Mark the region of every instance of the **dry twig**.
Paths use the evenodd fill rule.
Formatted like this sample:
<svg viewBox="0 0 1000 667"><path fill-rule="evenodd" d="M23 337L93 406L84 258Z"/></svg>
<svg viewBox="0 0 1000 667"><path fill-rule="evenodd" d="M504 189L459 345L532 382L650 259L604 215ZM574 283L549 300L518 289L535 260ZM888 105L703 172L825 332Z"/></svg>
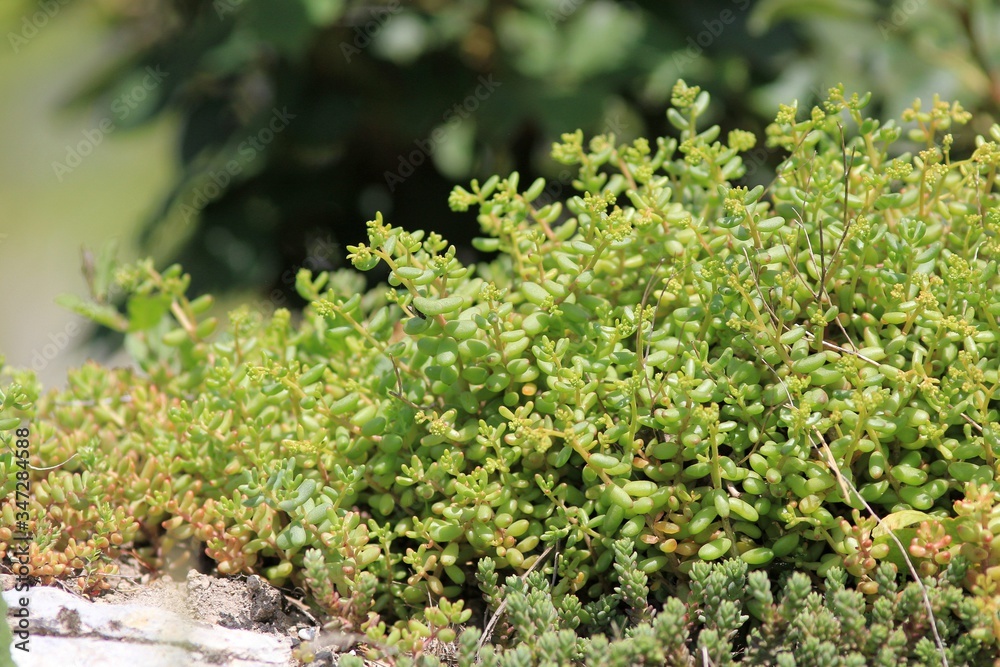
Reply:
<svg viewBox="0 0 1000 667"><path fill-rule="evenodd" d="M506 608L508 600L504 599L499 606L487 624L481 637L477 647L477 657L482 648L489 640L495 627ZM526 579L529 574L537 568L539 564L545 560L548 555L554 548L554 546L548 546L543 552L520 577L522 581Z"/></svg>

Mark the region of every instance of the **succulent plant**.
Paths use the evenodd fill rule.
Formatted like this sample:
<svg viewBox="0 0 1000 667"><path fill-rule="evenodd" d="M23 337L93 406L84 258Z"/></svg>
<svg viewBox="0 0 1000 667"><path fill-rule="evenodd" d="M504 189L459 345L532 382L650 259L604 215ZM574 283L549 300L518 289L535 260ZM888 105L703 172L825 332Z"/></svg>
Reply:
<svg viewBox="0 0 1000 667"><path fill-rule="evenodd" d="M468 667L479 664L500 667L555 665L607 665L613 667L640 665L700 666L705 665L769 665L830 667L912 665L997 665L995 644L977 637L989 634L990 619L961 588L967 563L961 556L941 572L919 584L911 580L902 585L893 564L881 563L874 575L880 585L874 596L846 586L847 571L832 567L818 588L802 571L786 577L777 596L774 591L766 570L749 571L745 561L734 559L698 563L691 569L690 594L685 600L671 596L650 618L630 619L621 614L621 599L602 598L602 605L614 611L612 622L601 622L580 609L557 603L548 580L536 570L523 579L513 575L496 591L506 602L505 614L514 633L503 643L486 643L479 628L466 629L457 638L454 662L445 663L432 654L417 657L384 655L375 649L369 656L398 666L451 664ZM930 619L922 603L921 585L927 585L944 651L926 633ZM616 564L626 564L633 549L629 539L615 542ZM494 566L488 558L479 578L485 589L494 587ZM625 573L634 580L646 579L642 571L618 569L615 579L625 588Z"/></svg>
<svg viewBox="0 0 1000 667"><path fill-rule="evenodd" d="M547 185L541 178L522 190L517 173L454 189L449 201L455 211L477 210L481 251L498 253L491 262L467 267L439 234L397 229L378 216L348 257L359 270L387 265L390 285L366 293L356 272L299 273L296 287L309 304L302 313L239 308L221 333L209 297L187 298L188 278L177 265L159 273L149 261L122 268L101 282L127 295L124 315L105 302L69 302L76 310L123 332L137 367L109 369L91 363L70 374L67 390L43 394L30 374L12 370L0 413L8 432L24 419L32 423L32 568L42 578L81 576L87 589L100 590L124 545L155 566L177 541L196 540L224 574L259 571L273 582L301 584L346 626L409 645L449 636L445 626L465 617L477 562L490 556L499 574L535 570L553 578L554 605L576 598L590 616L609 621L622 601L631 620L643 620L676 589L677 575L697 577L703 563L732 557L753 568L787 566L824 576L842 567L868 596L880 591L879 562L904 557L890 530L910 525L913 514L963 524L954 506L969 481L996 493L1000 210L997 197L1000 126L993 125L971 156L951 156L952 128L971 119L958 104L915 105L904 117L911 129L862 117L866 100L832 88L828 101L801 117L795 104L781 108L766 140L787 153L769 187L738 187L753 134L697 126L710 102L707 93L678 82L668 116L680 136L618 146L613 136L564 135L552 155L578 171L575 197L533 206ZM722 647L739 622L736 607L725 605L710 644ZM645 582L608 576L623 569L645 575ZM14 477L4 474L4 498L12 498ZM627 557L614 545L621 537L634 544ZM0 458L3 473L15 465L7 453Z"/></svg>

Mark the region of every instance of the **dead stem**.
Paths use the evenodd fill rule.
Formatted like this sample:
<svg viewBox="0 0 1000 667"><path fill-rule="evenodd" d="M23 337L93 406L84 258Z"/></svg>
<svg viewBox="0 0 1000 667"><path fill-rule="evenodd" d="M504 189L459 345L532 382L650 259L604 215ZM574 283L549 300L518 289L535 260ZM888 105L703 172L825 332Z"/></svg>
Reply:
<svg viewBox="0 0 1000 667"><path fill-rule="evenodd" d="M478 660L478 655L482 648L489 640L495 627L506 608L507 602L505 598L499 606L487 624L477 646L477 662ZM554 546L548 546L543 552L521 576L523 582L527 577L539 564L545 560L548 555L554 548Z"/></svg>

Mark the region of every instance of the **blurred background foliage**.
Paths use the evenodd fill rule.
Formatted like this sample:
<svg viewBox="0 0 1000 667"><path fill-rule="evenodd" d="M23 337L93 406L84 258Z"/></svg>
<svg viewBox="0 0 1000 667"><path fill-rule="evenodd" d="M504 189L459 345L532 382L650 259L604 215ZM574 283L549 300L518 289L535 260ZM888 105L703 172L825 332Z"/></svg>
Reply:
<svg viewBox="0 0 1000 667"><path fill-rule="evenodd" d="M83 75L58 80L58 95L67 110L113 120L117 132L107 143L123 142L150 127L172 129L172 154L150 153L150 160L171 161L155 177L168 183L142 213L132 214L135 252L165 262L180 261L195 278L194 290L269 295L273 304L295 303L293 277L297 267L334 268L343 265L344 246L364 239L364 223L380 209L391 224L438 231L458 246L463 259L476 257L469 241L480 232L474 216L449 212L446 198L453 184L518 170L524 184L541 175L552 181L546 196L564 196L571 187L566 172L548 156L552 142L564 131L614 132L620 141L668 133L664 113L672 86L679 76L712 92L711 119L727 129L749 129L760 137L781 103L795 99L806 109L839 81L851 92L874 91L872 115L895 117L917 97L956 99L977 114L977 124L956 137L956 152L1000 116L1000 6L992 0L721 0L695 3L646 0L40 0L13 2L0 14L13 53L37 46L17 41L46 8L58 7L45 24L61 24L66 40L79 40L71 23L86 10L86 32L99 22L104 48ZM761 182L780 156L760 143L749 159L747 183ZM94 198L129 196L126 165L105 188L89 189ZM62 71L82 56L64 56ZM48 179L53 192L63 179ZM21 132L6 123L7 136Z"/></svg>
<svg viewBox="0 0 1000 667"><path fill-rule="evenodd" d="M138 125L174 111L182 118L175 151L181 168L174 186L141 228L144 249L183 263L205 290L253 285L292 291L287 272L311 257L317 265L339 266L343 256L316 239L349 244L363 238L364 224L379 209L396 225L437 230L467 252L478 223L447 211L447 194L454 183L518 170L527 184L539 174L568 187L548 152L559 133L581 128L588 134L611 131L623 140L665 133L664 111L678 76L712 91L717 122L725 129L746 128L761 134L780 103L796 99L807 107L839 80L857 92L874 91L877 113L895 116L916 98L938 93L980 113L985 127L1000 109L1000 11L996 2L947 0L779 0L688 3L592 0L145 0L102 3L122 42L130 45L102 74L85 84L76 101L112 105L152 68L168 74L129 121ZM287 127L271 135L266 129L278 114L287 114ZM779 159L762 149L755 155L763 163Z"/></svg>

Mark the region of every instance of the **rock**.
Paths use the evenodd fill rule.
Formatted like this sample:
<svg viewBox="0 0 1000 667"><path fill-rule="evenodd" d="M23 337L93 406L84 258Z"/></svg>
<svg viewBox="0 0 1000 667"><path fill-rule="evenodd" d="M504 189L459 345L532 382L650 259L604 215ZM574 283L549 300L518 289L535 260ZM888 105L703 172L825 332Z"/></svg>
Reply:
<svg viewBox="0 0 1000 667"><path fill-rule="evenodd" d="M284 615L282 609L282 597L280 592L257 575L252 575L247 578L246 588L250 595L250 602L249 615L251 620L256 623L273 623Z"/></svg>
<svg viewBox="0 0 1000 667"><path fill-rule="evenodd" d="M192 570L187 575L185 596L187 613L198 620L231 628L283 633L293 622L282 609L282 596L280 592L259 576L252 575L244 579L211 577Z"/></svg>
<svg viewBox="0 0 1000 667"><path fill-rule="evenodd" d="M174 667L178 665L197 667L288 667L296 664L291 655L291 637L248 630L227 628L196 620L159 606L137 603L113 604L91 602L56 588L36 586L28 594L31 625L30 652L12 651L17 667L94 667L110 665L141 665L145 667ZM258 623L272 621L281 613L279 593L258 583L247 587L255 601L241 612L243 617ZM18 609L18 598L26 594L10 590L2 593L12 611ZM214 582L198 581L195 589L210 588ZM279 595L277 601L264 590Z"/></svg>

